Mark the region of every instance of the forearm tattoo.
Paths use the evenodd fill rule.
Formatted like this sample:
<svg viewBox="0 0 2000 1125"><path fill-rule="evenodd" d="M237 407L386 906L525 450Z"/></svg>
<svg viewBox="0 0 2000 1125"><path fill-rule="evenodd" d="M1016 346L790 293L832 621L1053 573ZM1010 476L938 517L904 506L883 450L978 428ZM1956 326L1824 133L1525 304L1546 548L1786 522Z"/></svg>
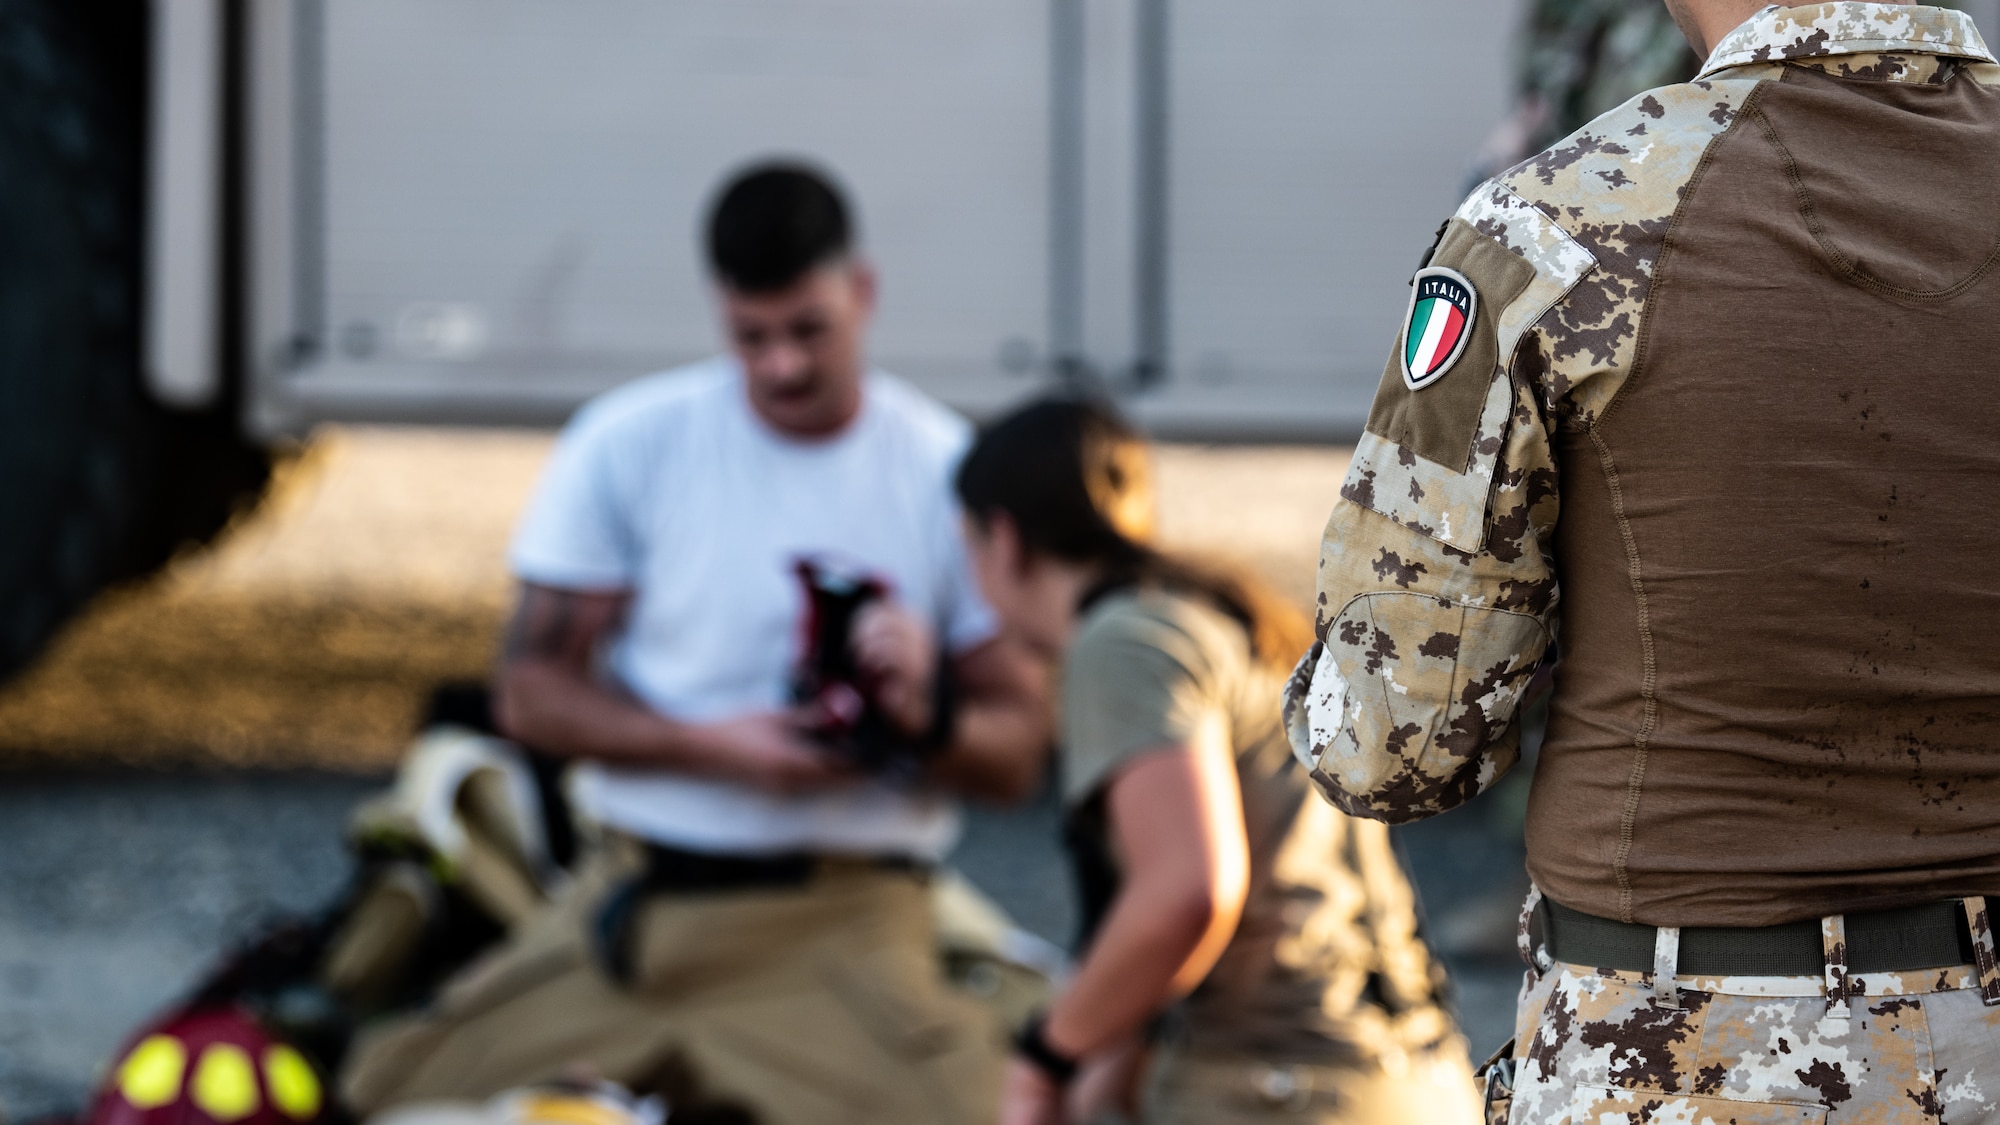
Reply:
<svg viewBox="0 0 2000 1125"><path fill-rule="evenodd" d="M504 641L503 658L508 664L529 659L568 663L587 661L595 645L597 629L591 628L580 608L580 598L571 592L530 586L523 589Z"/></svg>

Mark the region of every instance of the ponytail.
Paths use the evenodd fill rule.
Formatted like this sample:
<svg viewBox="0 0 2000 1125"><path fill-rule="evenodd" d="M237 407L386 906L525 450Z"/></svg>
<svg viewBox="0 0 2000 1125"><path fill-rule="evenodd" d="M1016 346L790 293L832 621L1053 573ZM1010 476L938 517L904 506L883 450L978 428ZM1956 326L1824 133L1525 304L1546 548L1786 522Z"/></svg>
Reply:
<svg viewBox="0 0 2000 1125"><path fill-rule="evenodd" d="M1017 528L1026 551L1095 568L1101 577L1084 602L1135 585L1168 589L1202 598L1245 627L1254 657L1284 673L1311 643L1310 631L1300 614L1266 585L1235 566L1196 561L1153 547L1155 520L1154 493L1144 439L1108 404L1094 399L1047 398L1020 409L984 429L957 471L956 490L969 517L982 523L1003 512Z"/></svg>

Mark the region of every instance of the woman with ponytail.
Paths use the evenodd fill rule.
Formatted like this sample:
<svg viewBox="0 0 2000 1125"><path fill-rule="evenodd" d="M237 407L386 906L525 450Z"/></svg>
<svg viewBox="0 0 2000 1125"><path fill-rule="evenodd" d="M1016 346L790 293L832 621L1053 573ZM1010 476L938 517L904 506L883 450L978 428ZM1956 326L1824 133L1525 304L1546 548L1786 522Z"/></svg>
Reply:
<svg viewBox="0 0 2000 1125"><path fill-rule="evenodd" d="M984 431L956 478L978 579L1007 631L1062 668L1060 755L1067 833L1084 903L1083 953L1077 971L1049 1009L1021 1031L1006 1087L1003 1125L1081 1123L1110 1108L1154 1125L1232 1125L1251 1122L1473 1122L1478 1116L1463 1040L1438 1001L1439 970L1416 935L1414 899L1381 824L1348 819L1317 798L1281 730L1279 694L1286 672L1311 639L1295 612L1231 570L1199 566L1152 547L1154 504L1146 446L1106 405L1055 399L1028 406Z"/></svg>

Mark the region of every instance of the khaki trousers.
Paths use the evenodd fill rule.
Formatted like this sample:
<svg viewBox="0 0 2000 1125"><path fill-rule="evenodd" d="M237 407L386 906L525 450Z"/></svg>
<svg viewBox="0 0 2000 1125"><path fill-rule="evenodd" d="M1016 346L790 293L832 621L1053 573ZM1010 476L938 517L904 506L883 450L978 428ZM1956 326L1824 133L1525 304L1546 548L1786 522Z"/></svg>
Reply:
<svg viewBox="0 0 2000 1125"><path fill-rule="evenodd" d="M911 1125L978 1125L994 1118L1007 1047L1004 1032L984 1008L948 989L939 966L927 885L922 877L858 866L822 874L808 887L649 897L636 909L633 936L634 982L617 985L603 974L591 949L591 927L610 892L637 863L629 843L607 849L543 917L453 981L428 1012L372 1030L359 1041L340 1082L349 1106L361 1115L417 1100L484 1098L502 1090L585 1068L614 1081L639 1085L671 1065L686 1067L710 1097L746 1105L764 1125L907 1123Z"/></svg>
<svg viewBox="0 0 2000 1125"><path fill-rule="evenodd" d="M1157 1062L1147 1101L1145 1125L1264 1125L1281 1122L1322 1125L1477 1125L1482 1120L1470 1066L1461 1042L1454 1037L1450 1046L1373 1065L1280 1065L1244 1058L1167 1053Z"/></svg>

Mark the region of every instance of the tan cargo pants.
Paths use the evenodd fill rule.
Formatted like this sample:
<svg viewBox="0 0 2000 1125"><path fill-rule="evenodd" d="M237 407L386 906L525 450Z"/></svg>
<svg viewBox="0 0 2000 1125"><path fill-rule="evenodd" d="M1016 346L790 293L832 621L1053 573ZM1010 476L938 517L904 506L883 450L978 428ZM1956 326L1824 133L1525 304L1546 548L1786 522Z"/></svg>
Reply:
<svg viewBox="0 0 2000 1125"><path fill-rule="evenodd" d="M618 845L593 862L548 913L449 985L429 1012L369 1031L358 1044L341 1078L341 1092L358 1114L419 1100L476 1098L585 1067L614 1082L640 1083L674 1063L690 1070L708 1095L750 1107L764 1125L973 1124L993 1119L1007 1047L1005 1033L983 1007L948 989L939 966L927 886L919 876L862 867L828 871L807 887L650 897L635 914L633 984L616 985L600 971L590 945L596 911L622 876L636 867L635 849Z"/></svg>
<svg viewBox="0 0 2000 1125"><path fill-rule="evenodd" d="M1984 973L1974 966L1849 976L1840 968L1823 977L1696 977L1667 973L1658 989L1653 975L1559 964L1527 979L1518 1016L1511 1113L1497 1098L1490 1116L1517 1125L1625 1125L1642 1122L1684 1125L1854 1125L1899 1122L2000 1125L2000 970L1986 948Z"/></svg>
<svg viewBox="0 0 2000 1125"><path fill-rule="evenodd" d="M1158 1061L1147 1099L1145 1125L1265 1125L1284 1122L1315 1125L1478 1125L1481 1113L1463 1043L1455 1037L1448 1047L1375 1065L1329 1066L1279 1066L1257 1060L1168 1053Z"/></svg>

